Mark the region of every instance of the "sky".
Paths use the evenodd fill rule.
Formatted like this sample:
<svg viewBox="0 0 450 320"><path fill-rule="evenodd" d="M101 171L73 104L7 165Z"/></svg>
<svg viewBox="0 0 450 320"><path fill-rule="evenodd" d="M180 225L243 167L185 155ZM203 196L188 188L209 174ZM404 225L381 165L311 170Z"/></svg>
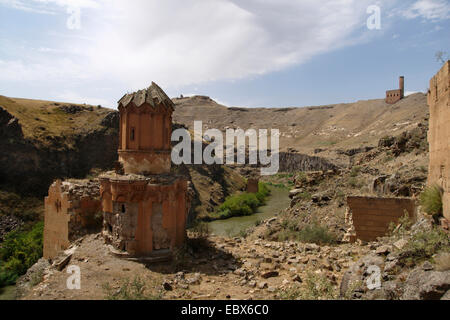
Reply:
<svg viewBox="0 0 450 320"><path fill-rule="evenodd" d="M157 82L170 97L195 95L206 95L227 106L256 107L284 107L322 105L361 100L383 98L387 89L397 89L399 75L405 76L405 89L407 93L426 92L430 78L439 70L442 63L437 61L435 53L441 50L447 60L450 55L450 0L165 0L0 0L0 95L26 98L90 104L116 108L117 102L125 93L148 87L152 81Z"/></svg>

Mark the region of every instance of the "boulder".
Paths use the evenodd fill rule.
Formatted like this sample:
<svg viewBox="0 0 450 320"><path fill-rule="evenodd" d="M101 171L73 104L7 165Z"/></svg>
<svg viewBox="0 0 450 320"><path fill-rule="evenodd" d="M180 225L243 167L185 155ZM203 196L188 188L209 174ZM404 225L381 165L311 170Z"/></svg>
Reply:
<svg viewBox="0 0 450 320"><path fill-rule="evenodd" d="M424 271L421 267L417 267L409 274L405 282L402 300L436 300L440 299L446 295L447 291L450 290L450 271Z"/></svg>

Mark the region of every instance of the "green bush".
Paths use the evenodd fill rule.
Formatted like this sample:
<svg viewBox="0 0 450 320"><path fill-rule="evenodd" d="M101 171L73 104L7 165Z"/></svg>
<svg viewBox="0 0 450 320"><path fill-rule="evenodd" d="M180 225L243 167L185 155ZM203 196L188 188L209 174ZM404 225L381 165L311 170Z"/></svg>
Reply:
<svg viewBox="0 0 450 320"><path fill-rule="evenodd" d="M400 261L404 264L408 266L413 266L417 264L422 261L432 258L433 255L441 251L446 252L450 252L450 240L448 235L439 227L434 227L432 230L419 232L413 235L406 246L399 252Z"/></svg>
<svg viewBox="0 0 450 320"><path fill-rule="evenodd" d="M338 293L331 282L325 276L316 274L309 272L306 277L302 286L292 287L282 290L280 290L279 295L280 299L285 300L334 300L338 299Z"/></svg>
<svg viewBox="0 0 450 320"><path fill-rule="evenodd" d="M437 185L433 185L428 187L421 193L420 198L420 202L425 212L432 215L440 215L443 209L442 200L442 188Z"/></svg>
<svg viewBox="0 0 450 320"><path fill-rule="evenodd" d="M294 220L290 220L286 219L281 224L283 230L278 233L278 241L294 240L307 243L326 244L332 244L336 242L336 237L333 233L329 232L327 228L316 223L302 227L299 227L298 223Z"/></svg>
<svg viewBox="0 0 450 320"><path fill-rule="evenodd" d="M228 197L225 201L219 208L213 217L220 219L226 219L235 216L244 216L253 214L257 209L260 206L264 204L265 198L269 195L270 191L266 185L266 184L260 182L258 188L258 193L242 193Z"/></svg>
<svg viewBox="0 0 450 320"><path fill-rule="evenodd" d="M43 247L43 230L44 226L43 222L38 222L30 231L15 231L8 234L5 238L0 249L0 287L15 284L18 277L26 273L27 270L42 257Z"/></svg>
<svg viewBox="0 0 450 320"><path fill-rule="evenodd" d="M297 233L296 237L298 241L309 243L324 244L331 244L336 242L336 237L333 233L329 232L327 228L316 223L311 224L313 225L308 225L303 228Z"/></svg>

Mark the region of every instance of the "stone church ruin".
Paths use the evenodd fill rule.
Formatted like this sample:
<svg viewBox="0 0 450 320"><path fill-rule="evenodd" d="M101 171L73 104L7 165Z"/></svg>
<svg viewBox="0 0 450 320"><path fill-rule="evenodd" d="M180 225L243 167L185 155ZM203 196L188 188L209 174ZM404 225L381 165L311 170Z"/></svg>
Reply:
<svg viewBox="0 0 450 320"><path fill-rule="evenodd" d="M191 203L187 194L187 181L184 177L171 173L171 145L172 115L174 108L173 102L157 84L153 83L146 89L124 95L119 101L120 124L119 145L119 164L115 170L101 175L98 180L76 184L58 181L53 183L45 200L44 253L45 258L52 258L69 246L70 242L92 229L101 228L106 244L111 245L112 252L125 257L149 257L163 253L168 254L176 247L184 242L186 234L186 218Z"/></svg>

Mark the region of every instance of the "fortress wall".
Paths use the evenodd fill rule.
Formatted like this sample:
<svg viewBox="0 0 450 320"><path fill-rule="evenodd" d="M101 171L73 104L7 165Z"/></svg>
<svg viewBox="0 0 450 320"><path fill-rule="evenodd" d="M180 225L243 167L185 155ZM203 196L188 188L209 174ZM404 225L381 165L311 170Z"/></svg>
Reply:
<svg viewBox="0 0 450 320"><path fill-rule="evenodd" d="M444 217L450 221L450 101L450 61L447 61L441 69L430 81L430 88L428 94L428 102L430 113L428 140L430 147L430 159L429 166L428 185L437 184L442 187L444 192L443 197Z"/></svg>
<svg viewBox="0 0 450 320"><path fill-rule="evenodd" d="M404 198L389 198L367 197L347 197L347 203L351 212L354 227L356 234L356 238L366 241L372 241L379 237L383 236L388 232L390 223L397 223L401 217L403 217L407 211L410 218L414 220L416 215L416 205L414 199Z"/></svg>

